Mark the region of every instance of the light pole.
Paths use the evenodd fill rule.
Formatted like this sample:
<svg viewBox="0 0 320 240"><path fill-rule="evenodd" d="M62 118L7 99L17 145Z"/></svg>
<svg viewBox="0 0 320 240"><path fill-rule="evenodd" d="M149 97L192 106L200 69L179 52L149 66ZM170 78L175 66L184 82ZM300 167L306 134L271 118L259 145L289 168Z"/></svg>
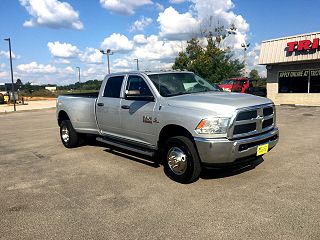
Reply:
<svg viewBox="0 0 320 240"><path fill-rule="evenodd" d="M14 111L16 111L16 107L15 94L14 85L13 74L12 59L11 46L11 42L10 38L6 38L8 39L4 39L4 40L9 42L9 48L10 62L11 72L12 88L12 93L14 105Z"/></svg>
<svg viewBox="0 0 320 240"><path fill-rule="evenodd" d="M246 60L247 56L246 52L248 48L250 45L250 43L246 44L247 43L242 43L241 46L244 50L244 77L246 77Z"/></svg>
<svg viewBox="0 0 320 240"><path fill-rule="evenodd" d="M134 59L135 62L136 60L137 71L139 71L139 59Z"/></svg>
<svg viewBox="0 0 320 240"><path fill-rule="evenodd" d="M81 82L80 79L80 67L76 67L78 70L78 82L80 83Z"/></svg>
<svg viewBox="0 0 320 240"><path fill-rule="evenodd" d="M110 74L110 64L109 60L110 62L109 56L114 54L115 53L110 50L112 49L107 49L106 51L102 50L100 50L101 53L107 55L107 59L108 69L108 74Z"/></svg>

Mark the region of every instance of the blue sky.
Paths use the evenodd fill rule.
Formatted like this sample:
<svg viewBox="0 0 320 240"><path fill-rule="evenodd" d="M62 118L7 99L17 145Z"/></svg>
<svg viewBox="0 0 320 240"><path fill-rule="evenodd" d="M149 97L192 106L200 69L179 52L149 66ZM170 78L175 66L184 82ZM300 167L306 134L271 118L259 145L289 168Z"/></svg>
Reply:
<svg viewBox="0 0 320 240"><path fill-rule="evenodd" d="M228 37L221 47L230 46L236 58L242 59L241 42L251 43L248 53L248 61L249 69L256 68L264 75L264 67L256 66L259 53L259 46L262 40L304 33L319 31L320 21L318 14L320 7L320 0L309 1L285 0L278 1L274 0L259 1L255 0L128 0L94 0L88 1L66 0L1 0L0 15L0 39L10 37L12 41L12 47L14 55L14 78L39 84L54 83L61 85L75 82L77 78L76 66L80 66L83 81L91 79L102 79L106 72L106 58L100 54L99 49L111 49L115 52L111 57L111 70L114 72L134 69L135 63L133 59L138 58L140 62L140 68L149 70L170 68L177 53L185 48L187 40L194 36L198 36L201 29L222 25L227 29L233 22L237 28L236 34ZM10 82L9 61L7 56L8 46L7 42L0 40L0 82Z"/></svg>

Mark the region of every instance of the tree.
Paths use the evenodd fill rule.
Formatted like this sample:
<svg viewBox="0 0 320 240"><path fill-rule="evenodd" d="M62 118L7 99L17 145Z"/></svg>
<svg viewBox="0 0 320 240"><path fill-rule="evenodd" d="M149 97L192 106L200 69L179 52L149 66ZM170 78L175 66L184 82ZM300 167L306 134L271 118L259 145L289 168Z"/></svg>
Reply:
<svg viewBox="0 0 320 240"><path fill-rule="evenodd" d="M249 78L257 80L261 78L260 77L258 71L256 69L252 69L254 70L251 70L249 74Z"/></svg>
<svg viewBox="0 0 320 240"><path fill-rule="evenodd" d="M174 64L172 67L174 69L185 69L193 72L213 83L217 83L224 79L228 78L241 76L242 69L244 68L244 64L237 59L233 59L229 49L221 49L217 47L217 43L212 33L210 31L206 38L207 42L206 46L201 46L199 39L193 38L187 42L187 46L186 50L179 53L178 57L176 57Z"/></svg>
<svg viewBox="0 0 320 240"><path fill-rule="evenodd" d="M18 78L16 82L16 83L18 86L22 86L23 84L21 80L21 79Z"/></svg>
<svg viewBox="0 0 320 240"><path fill-rule="evenodd" d="M19 90L21 90L23 86L23 84L21 80L21 79L18 78L16 82L16 88Z"/></svg>

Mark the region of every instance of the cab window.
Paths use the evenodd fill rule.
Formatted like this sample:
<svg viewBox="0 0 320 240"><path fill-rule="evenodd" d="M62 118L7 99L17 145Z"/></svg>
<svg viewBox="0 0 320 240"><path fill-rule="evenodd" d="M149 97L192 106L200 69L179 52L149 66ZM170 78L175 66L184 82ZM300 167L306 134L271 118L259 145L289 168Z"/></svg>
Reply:
<svg viewBox="0 0 320 240"><path fill-rule="evenodd" d="M120 98L120 94L121 88L123 82L124 76L113 76L115 77L110 77L107 81L104 91L104 97L116 98Z"/></svg>

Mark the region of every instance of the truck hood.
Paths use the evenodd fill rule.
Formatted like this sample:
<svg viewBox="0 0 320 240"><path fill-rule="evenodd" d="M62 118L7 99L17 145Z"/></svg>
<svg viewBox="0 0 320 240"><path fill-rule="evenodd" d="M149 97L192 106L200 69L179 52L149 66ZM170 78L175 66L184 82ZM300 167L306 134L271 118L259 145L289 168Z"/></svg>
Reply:
<svg viewBox="0 0 320 240"><path fill-rule="evenodd" d="M236 109L253 106L273 103L270 99L247 94L236 93L220 92L203 92L205 93L186 94L167 98L167 105L174 107L178 107L190 109L202 110L206 113L213 114L217 116L222 116L229 117L233 114Z"/></svg>

